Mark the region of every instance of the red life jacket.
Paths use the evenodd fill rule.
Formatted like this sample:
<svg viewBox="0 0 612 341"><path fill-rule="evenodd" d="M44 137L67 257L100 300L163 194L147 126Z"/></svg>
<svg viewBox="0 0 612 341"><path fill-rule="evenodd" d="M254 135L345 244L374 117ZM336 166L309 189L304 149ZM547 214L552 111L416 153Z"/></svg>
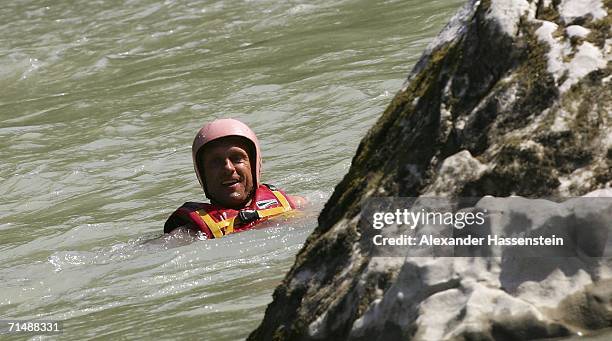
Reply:
<svg viewBox="0 0 612 341"><path fill-rule="evenodd" d="M187 224L194 225L210 239L215 238L220 238L225 235L250 229L271 217L276 216L295 209L295 204L289 199L287 195L274 187L269 185L260 185L256 190L253 199L249 205L243 209L239 210L224 208L220 206L207 203L186 202L169 217L164 226L164 233L168 233L179 226L183 226Z"/></svg>

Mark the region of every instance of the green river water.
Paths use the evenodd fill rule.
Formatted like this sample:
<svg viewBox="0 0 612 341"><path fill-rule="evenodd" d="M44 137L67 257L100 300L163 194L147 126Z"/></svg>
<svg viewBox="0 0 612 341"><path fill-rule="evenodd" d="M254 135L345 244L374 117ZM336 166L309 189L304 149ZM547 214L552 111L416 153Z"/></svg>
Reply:
<svg viewBox="0 0 612 341"><path fill-rule="evenodd" d="M384 110L431 39L436 35L463 1L203 1L47 1L7 0L0 9L0 319L52 319L64 321L64 334L54 336L0 335L0 339L182 339L227 340L243 339L259 324L272 293L294 261L295 255L316 225L316 215L348 169L359 141ZM309 198L312 204L304 217L265 229L249 231L218 240L190 242L181 238L159 240L166 217L183 202L205 200L192 169L190 146L197 129L206 122L219 117L235 117L250 125L262 141L264 181Z"/></svg>

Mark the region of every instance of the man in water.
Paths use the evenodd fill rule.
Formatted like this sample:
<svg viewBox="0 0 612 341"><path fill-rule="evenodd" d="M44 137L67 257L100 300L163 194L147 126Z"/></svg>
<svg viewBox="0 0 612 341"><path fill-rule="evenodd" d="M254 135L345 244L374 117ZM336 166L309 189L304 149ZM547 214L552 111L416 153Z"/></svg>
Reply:
<svg viewBox="0 0 612 341"><path fill-rule="evenodd" d="M165 223L164 232L169 233L178 230L200 231L210 238L219 238L231 233L247 230L268 219L302 207L307 203L303 197L290 196L273 186L260 183L262 157L258 141L254 132L246 124L234 119L219 119L204 125L198 132L193 142L192 153L196 175L210 203L187 202L173 213Z"/></svg>

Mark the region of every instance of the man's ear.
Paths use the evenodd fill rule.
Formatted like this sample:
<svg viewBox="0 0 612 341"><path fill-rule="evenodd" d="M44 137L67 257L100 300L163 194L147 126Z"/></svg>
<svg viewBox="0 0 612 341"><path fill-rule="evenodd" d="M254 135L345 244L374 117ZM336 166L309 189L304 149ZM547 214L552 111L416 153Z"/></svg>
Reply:
<svg viewBox="0 0 612 341"><path fill-rule="evenodd" d="M207 196L206 179L205 169L203 166L203 155L202 151L205 149L202 146L196 155L196 166L200 175L202 182L203 190Z"/></svg>
<svg viewBox="0 0 612 341"><path fill-rule="evenodd" d="M252 141L246 140L248 143L247 142L248 148L249 148L248 153L251 169L252 176L254 184L253 183L254 189L254 191L257 187L257 183L256 182L257 176L256 172L257 168L257 161L258 159L256 153L256 149L254 144Z"/></svg>

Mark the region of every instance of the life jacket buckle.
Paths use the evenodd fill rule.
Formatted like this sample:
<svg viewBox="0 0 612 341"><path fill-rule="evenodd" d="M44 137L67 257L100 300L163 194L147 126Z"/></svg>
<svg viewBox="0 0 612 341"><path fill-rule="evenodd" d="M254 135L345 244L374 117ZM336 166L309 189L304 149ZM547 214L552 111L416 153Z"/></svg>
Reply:
<svg viewBox="0 0 612 341"><path fill-rule="evenodd" d="M238 219L242 224L246 224L254 221L261 218L258 211L256 210L240 210L238 214Z"/></svg>

